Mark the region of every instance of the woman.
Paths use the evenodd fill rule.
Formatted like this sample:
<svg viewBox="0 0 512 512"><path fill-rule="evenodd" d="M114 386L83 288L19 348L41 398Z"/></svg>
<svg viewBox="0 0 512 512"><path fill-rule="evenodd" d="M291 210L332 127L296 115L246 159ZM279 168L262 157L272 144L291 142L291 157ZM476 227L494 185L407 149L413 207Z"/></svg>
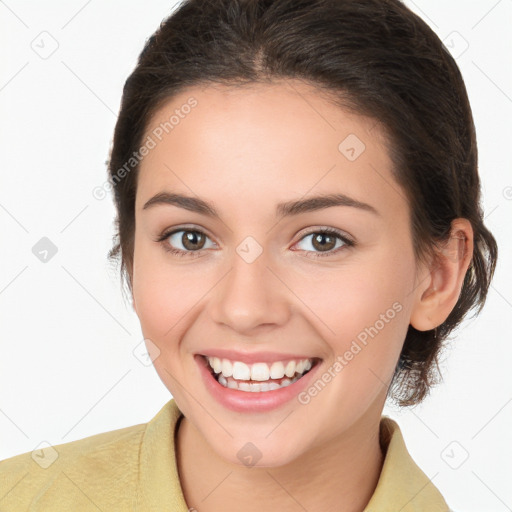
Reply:
<svg viewBox="0 0 512 512"><path fill-rule="evenodd" d="M47 468L33 462L48 454L25 453L2 462L1 496L12 510L240 510L449 511L446 500L408 454L398 424L381 413L388 396L403 407L421 403L435 380L437 357L444 341L471 308L482 308L496 263L497 244L483 223L474 125L464 83L455 62L429 27L397 0L305 1L192 0L182 3L147 42L125 86L108 168L117 209L118 236L110 257L119 257L153 364L173 397L148 424L139 425L52 447L59 455Z"/></svg>

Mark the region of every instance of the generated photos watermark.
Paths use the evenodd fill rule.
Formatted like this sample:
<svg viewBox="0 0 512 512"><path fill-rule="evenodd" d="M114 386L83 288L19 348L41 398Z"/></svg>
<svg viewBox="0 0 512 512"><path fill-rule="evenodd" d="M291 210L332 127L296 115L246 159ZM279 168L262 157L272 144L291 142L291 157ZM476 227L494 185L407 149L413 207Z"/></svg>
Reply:
<svg viewBox="0 0 512 512"><path fill-rule="evenodd" d="M105 181L102 185L94 187L92 194L95 199L99 200L103 200L109 192L133 170L137 167L144 158L156 147L159 142L177 126L179 125L198 103L194 97L190 97L184 104L174 110L174 114L170 116L168 120L161 123L153 129L151 133L147 135L143 143L138 150L133 152L131 157L118 169L114 175L110 176L111 180Z"/></svg>
<svg viewBox="0 0 512 512"><path fill-rule="evenodd" d="M364 328L352 341L350 347L344 353L337 356L335 362L308 388L300 393L297 398L300 404L306 405L311 402L312 398L316 397L326 386L330 382L367 346L369 341L379 334L379 333L403 308L402 304L396 300L385 312L380 314L379 319L376 320L373 325Z"/></svg>

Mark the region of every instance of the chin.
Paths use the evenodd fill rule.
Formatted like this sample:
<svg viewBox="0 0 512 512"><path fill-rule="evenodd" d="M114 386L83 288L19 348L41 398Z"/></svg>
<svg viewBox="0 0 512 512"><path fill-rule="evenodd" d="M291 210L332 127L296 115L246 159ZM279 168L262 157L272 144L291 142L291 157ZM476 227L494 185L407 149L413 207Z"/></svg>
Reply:
<svg viewBox="0 0 512 512"><path fill-rule="evenodd" d="M234 441L229 445L219 445L209 443L211 447L217 454L220 457L229 463L240 467L255 468L275 468L284 466L291 463L301 455L297 450L297 444L288 448L283 448L282 440L276 438L275 442L257 442L247 441L245 438L239 442Z"/></svg>

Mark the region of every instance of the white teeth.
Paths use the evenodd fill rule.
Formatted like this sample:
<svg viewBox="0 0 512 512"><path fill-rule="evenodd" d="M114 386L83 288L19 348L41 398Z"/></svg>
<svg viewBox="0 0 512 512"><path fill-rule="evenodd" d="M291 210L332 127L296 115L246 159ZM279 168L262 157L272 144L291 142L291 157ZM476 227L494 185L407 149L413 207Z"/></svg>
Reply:
<svg viewBox="0 0 512 512"><path fill-rule="evenodd" d="M214 370L216 373L220 373L222 368L222 362L219 358L215 357L211 359L213 359L213 365Z"/></svg>
<svg viewBox="0 0 512 512"><path fill-rule="evenodd" d="M238 388L239 390L248 392L251 391L251 388L249 383L247 382L241 382L238 384Z"/></svg>
<svg viewBox="0 0 512 512"><path fill-rule="evenodd" d="M297 360L289 360L286 364L281 361L274 362L270 365L266 363L262 362L255 363L251 365L238 361L233 361L216 357L206 357L211 368L213 368L215 374L221 374L229 388L228 376L236 380L247 381L256 381L260 383L266 383L265 387L272 384L271 382L267 383L270 379L278 380L287 377L283 382L287 385L294 376L298 374L299 378L305 372L310 370L313 362L309 359ZM260 389L261 387L254 386L255 390Z"/></svg>
<svg viewBox="0 0 512 512"><path fill-rule="evenodd" d="M234 379L241 380L250 380L251 370L249 366L243 362L235 361L233 364L233 373L232 375Z"/></svg>
<svg viewBox="0 0 512 512"><path fill-rule="evenodd" d="M295 372L296 365L295 361L292 360L287 363L285 371L286 376L291 378L292 377L294 376Z"/></svg>
<svg viewBox="0 0 512 512"><path fill-rule="evenodd" d="M278 361L273 363L270 369L270 377L273 379L279 379L285 376L285 370L284 366L282 362Z"/></svg>
<svg viewBox="0 0 512 512"><path fill-rule="evenodd" d="M276 390L290 385L297 381L302 376L298 375L291 379L285 378L279 383L274 381L270 382L239 382L231 377L226 378L221 374L218 378L218 382L224 387L246 392L266 392Z"/></svg>
<svg viewBox="0 0 512 512"><path fill-rule="evenodd" d="M251 368L251 380L261 381L265 381L269 379L270 373L270 369L266 363L254 363Z"/></svg>
<svg viewBox="0 0 512 512"><path fill-rule="evenodd" d="M221 368L218 372L216 371L218 374L221 370L225 378L229 377L233 375L233 367L232 362L228 360L223 358Z"/></svg>
<svg viewBox="0 0 512 512"><path fill-rule="evenodd" d="M253 392L257 392L261 391L261 384L257 382L251 382L250 385L250 391Z"/></svg>

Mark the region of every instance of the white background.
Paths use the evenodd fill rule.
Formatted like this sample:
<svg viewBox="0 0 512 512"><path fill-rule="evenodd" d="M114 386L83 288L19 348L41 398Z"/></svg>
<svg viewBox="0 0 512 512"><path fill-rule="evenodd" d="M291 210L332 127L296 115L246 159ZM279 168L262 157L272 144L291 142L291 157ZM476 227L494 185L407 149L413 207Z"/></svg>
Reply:
<svg viewBox="0 0 512 512"><path fill-rule="evenodd" d="M140 324L128 301L123 300L116 270L106 261L113 234L114 207L110 195L99 201L92 196L92 189L105 183L107 159L123 86L145 42L176 4L169 1L17 1L0 2L0 125L1 163L0 214L2 241L0 276L0 460L33 449L43 440L55 445L111 430L149 421L171 396L151 366L143 366L132 352L142 340ZM512 509L512 443L510 433L512 425L512 292L511 288L512 200L512 122L512 0L450 1L417 0L407 2L452 48L467 85L477 130L486 222L498 241L501 259L482 315L465 322L442 362L444 380L419 407L402 411L387 407L384 412L398 421L410 453L456 511L500 512ZM47 264L36 259L31 248L43 237L48 237L59 250ZM58 44L56 51L44 60L34 50L43 38L47 51Z"/></svg>

